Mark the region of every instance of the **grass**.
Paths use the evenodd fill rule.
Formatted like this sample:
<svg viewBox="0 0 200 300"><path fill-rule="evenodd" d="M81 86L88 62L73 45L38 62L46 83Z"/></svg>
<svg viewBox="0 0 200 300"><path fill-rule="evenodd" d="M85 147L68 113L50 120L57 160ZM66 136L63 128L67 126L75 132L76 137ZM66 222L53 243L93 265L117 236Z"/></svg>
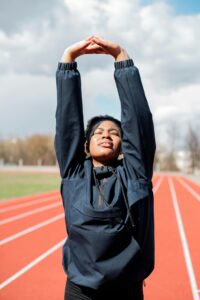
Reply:
<svg viewBox="0 0 200 300"><path fill-rule="evenodd" d="M21 196L30 195L38 193L46 192L54 190L59 190L60 186L60 179L59 174L52 174L30 173L14 173L11 172L7 173L0 173L0 199L19 197Z"/></svg>

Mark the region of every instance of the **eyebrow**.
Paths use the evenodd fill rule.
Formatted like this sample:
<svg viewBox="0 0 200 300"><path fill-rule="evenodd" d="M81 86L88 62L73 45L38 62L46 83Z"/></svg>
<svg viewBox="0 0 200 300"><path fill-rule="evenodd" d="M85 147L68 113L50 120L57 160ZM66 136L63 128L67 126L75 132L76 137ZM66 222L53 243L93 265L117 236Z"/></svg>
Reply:
<svg viewBox="0 0 200 300"><path fill-rule="evenodd" d="M114 130L119 132L121 131L117 128L112 128L112 127L107 130L111 131ZM106 130L104 128L100 127L99 127L95 129L95 131L98 130Z"/></svg>

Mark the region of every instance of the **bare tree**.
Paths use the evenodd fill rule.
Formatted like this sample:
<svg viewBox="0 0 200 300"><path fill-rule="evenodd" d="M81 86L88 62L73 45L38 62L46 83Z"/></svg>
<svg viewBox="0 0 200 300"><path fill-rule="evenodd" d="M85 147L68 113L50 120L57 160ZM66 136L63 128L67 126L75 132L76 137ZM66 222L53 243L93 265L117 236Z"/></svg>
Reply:
<svg viewBox="0 0 200 300"><path fill-rule="evenodd" d="M167 131L168 138L167 141L167 146L163 147L162 160L161 165L161 169L164 171L178 171L179 169L177 165L176 152L176 148L179 135L178 134L178 128L176 122L172 121L169 125Z"/></svg>
<svg viewBox="0 0 200 300"><path fill-rule="evenodd" d="M24 144L23 140L22 140L18 138L11 138L11 139L0 141L0 159L2 159L5 163L10 164L18 164L19 159L22 159L23 157Z"/></svg>
<svg viewBox="0 0 200 300"><path fill-rule="evenodd" d="M176 122L172 121L171 121L168 126L167 130L168 140L168 144L167 149L168 147L168 152L172 154L173 153L175 152L176 148L179 135L178 130L178 126Z"/></svg>
<svg viewBox="0 0 200 300"><path fill-rule="evenodd" d="M200 135L197 128L196 130L190 126L189 125L188 131L186 137L186 148L189 153L190 165L191 172L194 172L195 170L200 168Z"/></svg>
<svg viewBox="0 0 200 300"><path fill-rule="evenodd" d="M33 165L39 164L44 165L55 165L56 161L53 143L53 138L47 135L41 135L37 134L39 135L34 135L27 139L26 140L26 148L27 150L25 159L26 163Z"/></svg>

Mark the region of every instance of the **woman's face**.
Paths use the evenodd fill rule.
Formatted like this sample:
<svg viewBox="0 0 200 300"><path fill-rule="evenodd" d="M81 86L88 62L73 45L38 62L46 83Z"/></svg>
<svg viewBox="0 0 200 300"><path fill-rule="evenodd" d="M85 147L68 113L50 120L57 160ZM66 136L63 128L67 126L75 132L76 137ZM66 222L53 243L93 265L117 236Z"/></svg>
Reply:
<svg viewBox="0 0 200 300"><path fill-rule="evenodd" d="M95 130L90 140L89 148L90 152L90 154L93 160L93 164L96 166L100 165L109 164L111 163L117 159L120 153L121 147L121 135L119 127L113 122L108 120L109 121L102 121L99 125Z"/></svg>

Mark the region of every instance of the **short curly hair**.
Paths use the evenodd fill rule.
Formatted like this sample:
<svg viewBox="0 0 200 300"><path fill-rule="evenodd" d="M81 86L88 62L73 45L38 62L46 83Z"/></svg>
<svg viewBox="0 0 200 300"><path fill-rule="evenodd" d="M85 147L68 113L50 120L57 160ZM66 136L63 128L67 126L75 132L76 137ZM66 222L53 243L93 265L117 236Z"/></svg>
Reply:
<svg viewBox="0 0 200 300"><path fill-rule="evenodd" d="M121 122L115 118L109 115L98 115L100 116L96 116L88 120L87 125L85 131L85 136L86 142L85 147L87 152L89 153L89 143L92 136L94 132L94 131L98 126L98 125L104 121L111 121L117 125L119 128L121 133Z"/></svg>

